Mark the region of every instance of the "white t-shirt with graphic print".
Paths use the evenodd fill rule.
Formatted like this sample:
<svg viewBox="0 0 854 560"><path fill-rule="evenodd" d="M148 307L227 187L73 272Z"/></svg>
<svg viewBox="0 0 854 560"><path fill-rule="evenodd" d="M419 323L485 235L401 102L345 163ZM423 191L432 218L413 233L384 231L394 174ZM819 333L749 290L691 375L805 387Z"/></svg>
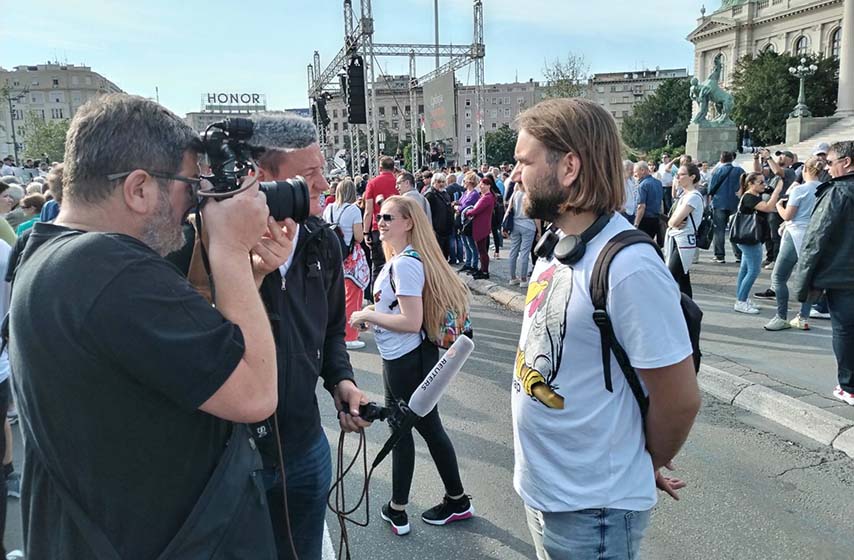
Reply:
<svg viewBox="0 0 854 560"><path fill-rule="evenodd" d="M640 410L615 358L611 356L612 393L605 388L599 330L592 320L593 308L589 292L591 270L604 244L620 232L633 227L619 214L588 244L584 257L571 268L554 259L538 259L528 290L520 340L521 361L539 371L556 393L564 398L564 409L550 408L526 393L525 372L520 376L519 359L513 376L512 399L515 458L514 487L527 505L545 512L562 512L603 507L642 511L651 509L657 501L651 457L646 450ZM635 368L657 368L676 364L693 353L680 305L680 292L670 273L652 246L633 245L620 252L611 263L607 307L617 337Z"/></svg>
<svg viewBox="0 0 854 560"><path fill-rule="evenodd" d="M408 296L423 297L425 278L422 262L415 258L401 253L385 264L374 283L373 291L375 308L377 312L400 315L400 302L392 308L391 306L399 296ZM421 344L423 337L421 332L412 333L391 331L375 325L374 327L375 341L382 358L386 360L392 360L400 357L414 350ZM396 291L392 290L389 274L390 268L394 266L394 280ZM411 246L407 246L406 251L411 250Z"/></svg>

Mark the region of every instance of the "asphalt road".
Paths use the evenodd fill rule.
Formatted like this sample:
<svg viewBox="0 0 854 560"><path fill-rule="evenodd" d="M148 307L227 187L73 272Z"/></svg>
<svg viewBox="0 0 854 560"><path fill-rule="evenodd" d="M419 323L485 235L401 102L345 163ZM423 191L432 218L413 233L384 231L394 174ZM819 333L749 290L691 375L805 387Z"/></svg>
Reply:
<svg viewBox="0 0 854 560"><path fill-rule="evenodd" d="M704 559L851 559L854 542L850 526L854 511L850 497L854 488L854 461L751 414L707 398L689 441L677 459L678 475L689 482L679 502L662 497L643 546L644 558L660 560ZM439 405L447 429L457 449L465 490L471 495L479 517L445 527L431 527L418 520L418 514L441 500L442 488L423 441L416 436L416 473L409 510L413 533L396 538L378 515L380 506L390 497L390 461L378 466L370 486L371 520L367 528L348 526L353 559L521 559L534 557L520 499L512 489L513 448L509 409L511 369L521 318L481 296L474 297L475 352ZM350 353L359 384L375 400L382 401L381 362L368 335L366 349ZM9 514L5 542L8 550L21 546L19 501L8 499ZM335 454L338 432L331 400L320 387L318 394L324 422ZM389 433L380 423L366 432L370 462ZM347 487L354 496L362 483L359 464L346 478ZM328 514L328 522L333 541L337 544L338 532L336 516ZM345 456L349 457L357 439L350 435ZM356 515L364 521L364 509Z"/></svg>

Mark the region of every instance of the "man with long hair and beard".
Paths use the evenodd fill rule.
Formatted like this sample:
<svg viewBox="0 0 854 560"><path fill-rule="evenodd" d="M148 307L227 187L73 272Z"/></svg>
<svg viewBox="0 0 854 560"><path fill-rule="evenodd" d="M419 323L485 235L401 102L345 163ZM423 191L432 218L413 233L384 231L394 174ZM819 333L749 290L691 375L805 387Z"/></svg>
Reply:
<svg viewBox="0 0 854 560"><path fill-rule="evenodd" d="M512 404L515 445L515 488L525 503L529 525L539 560L580 557L636 558L656 497L656 485L674 497L684 482L662 476L658 469L669 464L685 441L700 405L688 331L680 306L680 291L654 248L645 243L626 247L610 264L607 309L616 335L650 394L646 421L625 378L616 372L609 387L605 382L600 333L594 321L589 286L592 269L604 246L619 233L633 228L618 211L623 205L625 179L620 138L613 118L599 106L583 99L553 99L542 102L517 117L518 135L512 179L524 185L527 195L526 215L552 223L550 248L540 243L537 262L529 285L512 390ZM573 243L586 245L585 251L564 251ZM609 355L611 371L621 372L615 357ZM648 328L653 319L657 329Z"/></svg>

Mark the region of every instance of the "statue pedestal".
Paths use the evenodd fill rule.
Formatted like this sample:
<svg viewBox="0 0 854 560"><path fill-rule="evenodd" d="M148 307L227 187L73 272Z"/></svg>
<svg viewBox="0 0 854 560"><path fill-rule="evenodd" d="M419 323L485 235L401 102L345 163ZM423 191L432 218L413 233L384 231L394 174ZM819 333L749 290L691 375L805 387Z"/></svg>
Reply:
<svg viewBox="0 0 854 560"><path fill-rule="evenodd" d="M786 120L786 145L790 147L803 141L808 139L841 119L841 117L835 116L829 117L791 117Z"/></svg>
<svg viewBox="0 0 854 560"><path fill-rule="evenodd" d="M718 162L722 151L737 151L738 137L738 130L735 125L727 126L713 126L690 123L687 129L686 154L691 155L696 162L708 161L711 166Z"/></svg>

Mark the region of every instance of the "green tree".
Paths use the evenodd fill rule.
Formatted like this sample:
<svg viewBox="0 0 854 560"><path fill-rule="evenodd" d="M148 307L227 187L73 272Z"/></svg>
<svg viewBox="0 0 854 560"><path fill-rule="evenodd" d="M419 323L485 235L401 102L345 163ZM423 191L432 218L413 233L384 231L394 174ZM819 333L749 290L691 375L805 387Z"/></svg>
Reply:
<svg viewBox="0 0 854 560"><path fill-rule="evenodd" d="M797 103L800 81L787 70L799 64L801 58L788 54L782 54L766 51L755 57L747 56L738 61L733 77L734 104L733 117L736 123L753 129L752 137L756 145L768 145L780 143L785 140L786 119ZM806 102L815 117L828 116L835 112L838 83L838 61L832 58L825 58L813 55L806 55L806 65L815 64L818 68L817 72L806 80Z"/></svg>
<svg viewBox="0 0 854 560"><path fill-rule="evenodd" d="M544 91L546 97L555 98L578 97L584 95L586 91L589 66L582 55L577 55L570 52L565 60L557 59L550 62L546 61L542 70L545 82Z"/></svg>
<svg viewBox="0 0 854 560"><path fill-rule="evenodd" d="M485 134L485 147L486 163L493 165L498 165L504 162L510 162L514 161L514 154L517 137L517 133L506 124L493 131L490 131Z"/></svg>
<svg viewBox="0 0 854 560"><path fill-rule="evenodd" d="M69 125L69 120L46 120L32 111L26 117L22 135L25 139L24 158L40 159L46 154L51 161L62 161L64 157L66 135Z"/></svg>
<svg viewBox="0 0 854 560"><path fill-rule="evenodd" d="M669 141L669 146L684 146L686 139L686 130L690 120L692 109L692 103L689 95L690 83L689 78L672 78L663 81L655 91L634 106L632 115L623 118L622 135L624 142L633 148L642 151L647 151L667 146Z"/></svg>

